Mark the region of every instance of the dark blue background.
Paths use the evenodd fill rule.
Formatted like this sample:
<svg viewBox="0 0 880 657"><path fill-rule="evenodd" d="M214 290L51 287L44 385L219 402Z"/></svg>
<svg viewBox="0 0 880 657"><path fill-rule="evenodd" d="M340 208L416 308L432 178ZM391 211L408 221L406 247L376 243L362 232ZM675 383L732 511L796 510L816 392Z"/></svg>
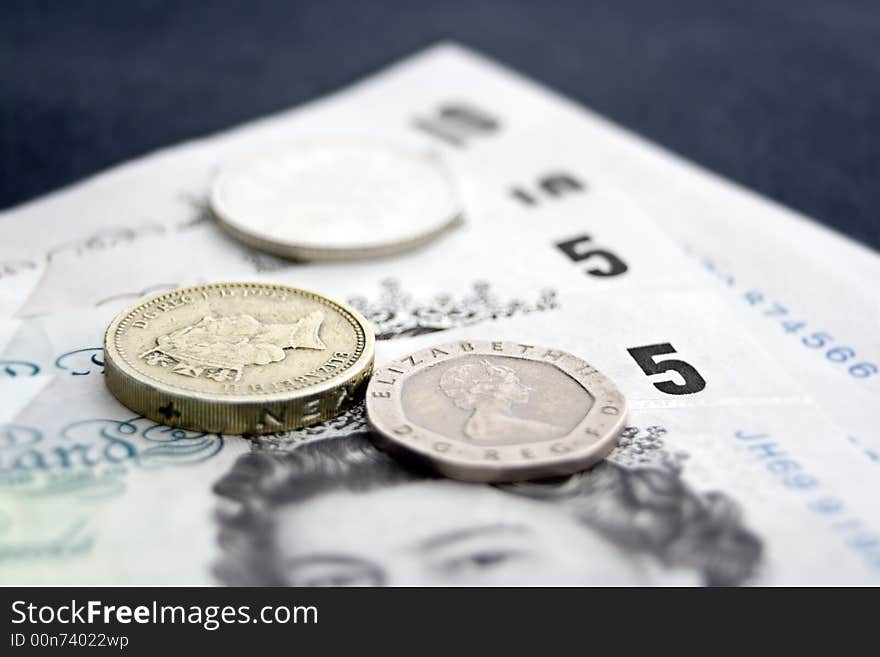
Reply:
<svg viewBox="0 0 880 657"><path fill-rule="evenodd" d="M450 37L482 51L709 168L802 211L878 249L880 244L880 37L880 3L868 0L735 2L723 0L504 2L499 0L415 2L321 0L317 2L4 2L0 9L0 207L11 206L126 159L185 138L203 135L298 103L338 87L437 40Z"/></svg>

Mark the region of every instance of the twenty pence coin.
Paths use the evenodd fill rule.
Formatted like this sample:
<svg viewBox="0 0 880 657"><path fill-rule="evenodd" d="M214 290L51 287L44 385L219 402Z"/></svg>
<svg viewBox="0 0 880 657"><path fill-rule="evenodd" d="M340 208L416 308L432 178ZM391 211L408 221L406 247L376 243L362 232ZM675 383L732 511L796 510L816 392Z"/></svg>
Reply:
<svg viewBox="0 0 880 657"><path fill-rule="evenodd" d="M366 407L375 442L381 447L455 479L486 482L506 482L572 474L585 469L604 458L615 446L625 421L627 406L624 396L607 377L579 357L557 349L504 341L467 340L441 344L412 354L375 371L366 391Z"/></svg>

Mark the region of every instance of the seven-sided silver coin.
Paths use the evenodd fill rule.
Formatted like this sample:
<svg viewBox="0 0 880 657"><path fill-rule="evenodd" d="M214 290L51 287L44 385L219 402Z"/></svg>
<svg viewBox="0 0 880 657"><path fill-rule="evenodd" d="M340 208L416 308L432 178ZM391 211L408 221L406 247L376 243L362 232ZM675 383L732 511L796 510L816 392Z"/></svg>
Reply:
<svg viewBox="0 0 880 657"><path fill-rule="evenodd" d="M367 388L366 407L375 442L381 447L422 464L452 478L472 481L503 482L565 475L583 470L605 457L615 447L628 410L625 398L609 378L577 356L557 349L504 341L462 340L424 349L376 370Z"/></svg>

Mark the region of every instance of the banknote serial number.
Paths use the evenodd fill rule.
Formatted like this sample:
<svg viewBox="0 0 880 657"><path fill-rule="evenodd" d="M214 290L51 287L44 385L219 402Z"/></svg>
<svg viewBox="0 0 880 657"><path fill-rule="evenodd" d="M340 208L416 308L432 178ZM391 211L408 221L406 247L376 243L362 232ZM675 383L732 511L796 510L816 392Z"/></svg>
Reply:
<svg viewBox="0 0 880 657"><path fill-rule="evenodd" d="M741 292L740 297L750 307L770 321L777 322L783 333L798 339L802 347L824 355L825 361L839 368L844 368L848 375L857 379L867 379L875 377L880 369L877 363L860 359L856 349L836 340L834 336L823 330L818 330L799 315L790 312L788 307L769 298L760 290L752 288ZM735 277L730 272L722 271L710 258L700 258L703 266L730 289L737 288Z"/></svg>
<svg viewBox="0 0 880 657"><path fill-rule="evenodd" d="M809 513L820 519L830 537L843 545L846 550L860 558L871 568L880 571L880 533L871 527L869 523L855 514L844 499L826 491L822 481L803 463L785 448L770 434L758 431L737 430L732 437L739 443L744 445L751 457L763 463L766 468L784 488L800 496Z"/></svg>
<svg viewBox="0 0 880 657"><path fill-rule="evenodd" d="M751 306L761 311L764 316L778 320L783 331L787 334L796 335L804 347L824 353L826 360L846 367L849 375L855 378L864 379L878 374L878 367L875 363L858 360L856 351L851 347L836 343L834 337L825 331L811 331L807 322L792 317L787 307L781 304L769 301L762 292L755 290L748 290L743 295L744 300Z"/></svg>

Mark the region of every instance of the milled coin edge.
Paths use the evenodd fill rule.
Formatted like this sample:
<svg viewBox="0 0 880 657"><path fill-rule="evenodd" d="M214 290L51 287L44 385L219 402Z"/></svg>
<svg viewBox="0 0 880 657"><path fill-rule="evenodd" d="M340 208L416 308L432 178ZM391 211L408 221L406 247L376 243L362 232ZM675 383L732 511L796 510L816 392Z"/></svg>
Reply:
<svg viewBox="0 0 880 657"><path fill-rule="evenodd" d="M218 214L214 213L217 225L232 237L251 247L294 262L336 262L375 259L415 250L420 248L463 225L464 221L461 213L453 216L449 222L430 232L407 241L396 242L369 248L322 248L267 241L244 231L228 223Z"/></svg>

